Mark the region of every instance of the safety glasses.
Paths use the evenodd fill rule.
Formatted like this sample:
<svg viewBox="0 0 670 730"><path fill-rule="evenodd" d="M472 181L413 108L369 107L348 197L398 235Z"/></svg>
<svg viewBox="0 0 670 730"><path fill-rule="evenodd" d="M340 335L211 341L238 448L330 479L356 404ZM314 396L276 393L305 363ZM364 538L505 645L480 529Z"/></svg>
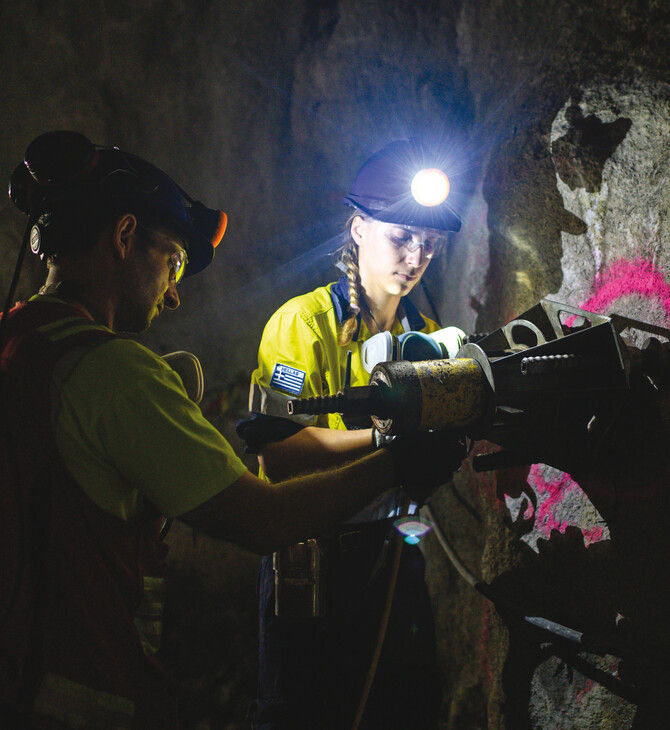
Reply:
<svg viewBox="0 0 670 730"><path fill-rule="evenodd" d="M167 262L169 269L169 283L179 284L183 278L186 268L188 262L188 258L185 250L181 248L167 254ZM174 240L167 236L161 232L143 225L138 225L137 230L146 241L155 246L161 246L168 245L174 247Z"/></svg>
<svg viewBox="0 0 670 730"><path fill-rule="evenodd" d="M387 236L396 249L412 253L421 247L424 258L431 259L442 251L446 244L446 240L441 236L435 233L424 229L414 229L391 225L387 232Z"/></svg>
<svg viewBox="0 0 670 730"><path fill-rule="evenodd" d="M179 284L183 277L188 262L188 258L185 251L179 250L173 253L169 256L168 263L170 270L170 277L169 279L170 283L174 283Z"/></svg>

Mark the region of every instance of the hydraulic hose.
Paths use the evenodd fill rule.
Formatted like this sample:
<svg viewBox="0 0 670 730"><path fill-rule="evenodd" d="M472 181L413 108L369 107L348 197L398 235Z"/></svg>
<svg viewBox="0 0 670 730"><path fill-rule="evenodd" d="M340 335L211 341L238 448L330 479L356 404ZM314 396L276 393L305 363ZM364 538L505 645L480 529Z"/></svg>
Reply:
<svg viewBox="0 0 670 730"><path fill-rule="evenodd" d="M401 535L396 532L394 536L395 541L387 594L381 619L376 644L366 678L363 690L351 730L358 730L361 721L363 716L375 676L384 642L388 626L398 576L404 541ZM409 508L409 499L404 498L401 513L401 517L407 516Z"/></svg>

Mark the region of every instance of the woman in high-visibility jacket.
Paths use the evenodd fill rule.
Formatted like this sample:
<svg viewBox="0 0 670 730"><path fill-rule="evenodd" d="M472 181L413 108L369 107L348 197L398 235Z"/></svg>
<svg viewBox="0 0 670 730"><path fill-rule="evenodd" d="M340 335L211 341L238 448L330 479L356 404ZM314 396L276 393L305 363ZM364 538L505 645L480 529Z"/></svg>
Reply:
<svg viewBox="0 0 670 730"><path fill-rule="evenodd" d="M439 325L419 313L407 296L421 279L432 258L444 248L446 232L458 230L461 223L446 201L449 180L423 147L412 141L397 141L385 146L362 166L344 203L355 209L346 226L350 235L342 250L340 267L345 271L340 280L288 301L267 322L259 349L258 366L251 377L250 418L238 423L238 433L245 439L247 450L258 454L261 473L271 481L343 463L374 450L378 438L368 418L348 419L339 414L288 416L286 404L292 398L333 394L346 385L366 385L369 379L362 357L373 336L386 332L399 339L408 331L435 332ZM252 712L253 727L261 730L342 729L353 726L371 664L391 573L389 547L403 499L397 490L376 501L337 530L263 559L259 585L260 619L259 690ZM437 727L441 693L432 614L424 577L424 559L417 546L404 545L386 637L359 727L431 730ZM440 189L432 200L419 202L410 194L414 174L424 169ZM381 352L381 360L393 359L392 353Z"/></svg>

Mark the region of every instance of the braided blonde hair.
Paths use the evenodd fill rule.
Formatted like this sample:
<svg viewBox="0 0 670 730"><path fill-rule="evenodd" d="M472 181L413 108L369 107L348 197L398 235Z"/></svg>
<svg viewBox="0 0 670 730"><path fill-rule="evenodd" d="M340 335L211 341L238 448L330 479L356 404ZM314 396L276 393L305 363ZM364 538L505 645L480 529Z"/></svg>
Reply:
<svg viewBox="0 0 670 730"><path fill-rule="evenodd" d="M351 226L355 217L364 217L358 210L347 221L346 228L349 232L349 237L342 249L340 260L346 268L346 275L348 283L348 297L349 303L347 317L342 323L338 332L338 344L343 347L350 343L358 326L358 316L360 312L361 299L363 295L358 262L358 248L351 235Z"/></svg>

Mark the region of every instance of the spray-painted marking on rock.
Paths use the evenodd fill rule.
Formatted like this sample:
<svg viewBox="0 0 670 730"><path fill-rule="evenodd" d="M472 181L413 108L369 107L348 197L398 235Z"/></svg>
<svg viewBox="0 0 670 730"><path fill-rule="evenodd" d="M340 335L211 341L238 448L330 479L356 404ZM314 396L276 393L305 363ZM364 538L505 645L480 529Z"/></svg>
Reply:
<svg viewBox="0 0 670 730"><path fill-rule="evenodd" d="M514 498L505 494L505 501L514 521L533 521L533 530L521 538L535 550L538 539L548 539L554 529L564 534L567 526L577 526L581 530L586 545L608 539L610 535L609 529L577 483L568 474L543 464L533 464L526 480L537 496L537 504L535 508L523 497ZM664 315L666 321L656 323L662 326L670 325L670 286L652 262L639 258L629 261L621 258L615 262L604 272L596 277L593 294L580 307L585 310L597 313L612 313L616 302L626 296L636 295L656 304Z"/></svg>

